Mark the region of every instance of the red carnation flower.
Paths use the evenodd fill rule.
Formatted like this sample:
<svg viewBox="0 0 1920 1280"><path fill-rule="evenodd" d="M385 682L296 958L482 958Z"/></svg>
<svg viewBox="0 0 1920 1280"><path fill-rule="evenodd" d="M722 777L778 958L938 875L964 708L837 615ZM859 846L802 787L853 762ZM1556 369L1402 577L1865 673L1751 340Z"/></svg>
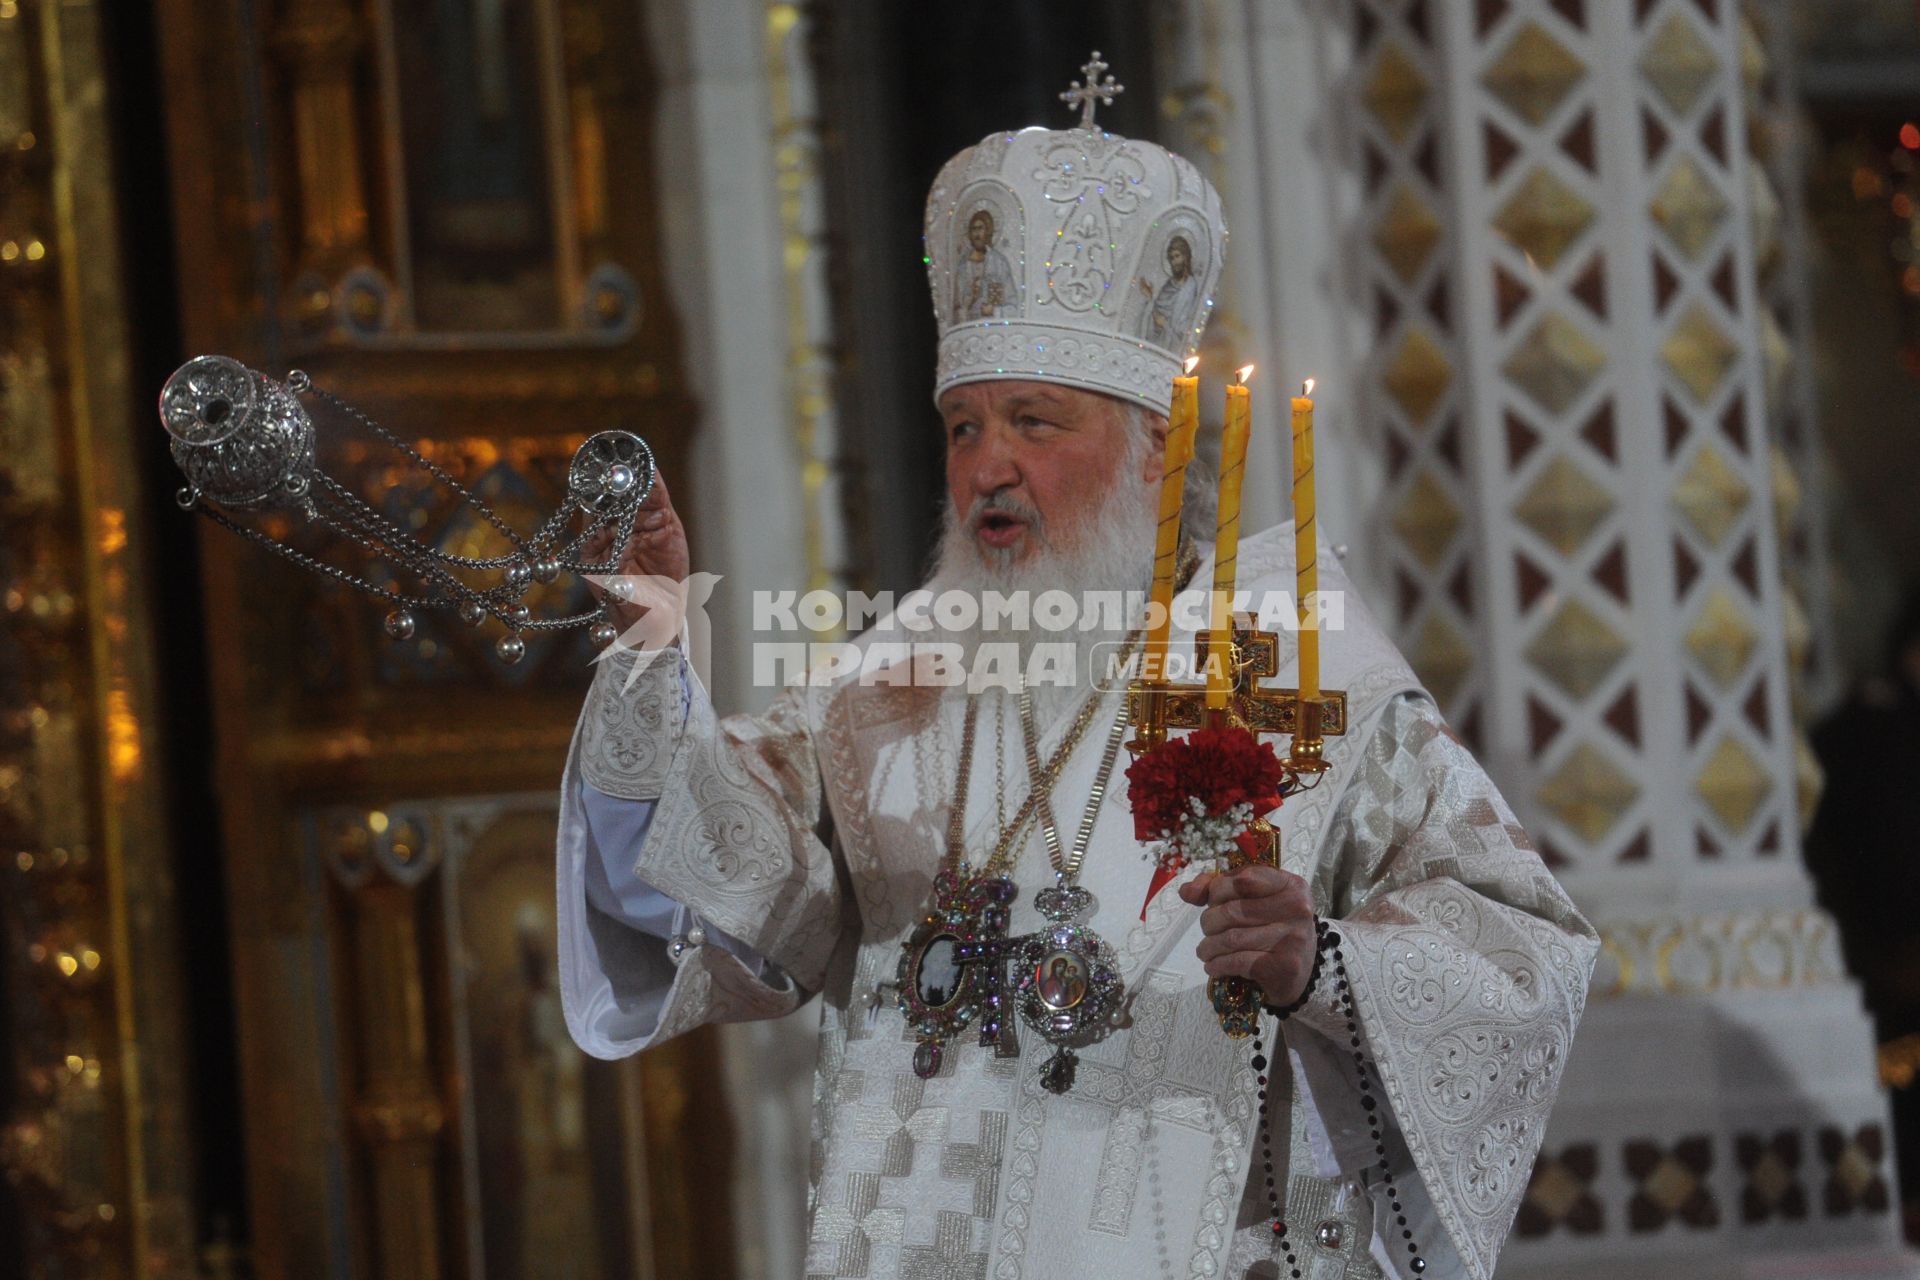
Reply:
<svg viewBox="0 0 1920 1280"><path fill-rule="evenodd" d="M1127 774L1136 839L1153 845L1154 872L1147 895L1147 903L1194 857L1221 856L1231 845L1245 849L1251 822L1280 805L1285 769L1271 746L1243 727L1205 728L1166 743L1129 764Z"/></svg>

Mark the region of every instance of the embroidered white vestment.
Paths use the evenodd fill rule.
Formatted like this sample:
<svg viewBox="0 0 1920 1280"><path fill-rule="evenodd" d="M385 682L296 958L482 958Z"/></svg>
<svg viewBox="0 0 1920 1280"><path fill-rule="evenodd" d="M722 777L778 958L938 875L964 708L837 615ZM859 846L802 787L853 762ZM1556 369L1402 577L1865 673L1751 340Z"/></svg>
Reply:
<svg viewBox="0 0 1920 1280"><path fill-rule="evenodd" d="M631 656L601 663L568 762L558 849L562 990L571 1032L585 1050L607 1058L635 1052L702 1023L778 1016L818 992L823 1028L815 1098L809 1277L974 1278L1243 1275L1275 1258L1254 1134L1256 1084L1246 1045L1219 1032L1196 955L1199 913L1168 890L1138 919L1149 869L1132 834L1121 761L1094 830L1081 880L1099 903L1091 924L1120 951L1129 991L1125 1026L1081 1054L1076 1083L1064 1097L1042 1091L1037 1071L1051 1047L1020 1026L1018 1056L1000 1056L963 1036L930 1080L912 1072L913 1038L886 993L943 853L965 691L846 683L786 690L764 716L719 718L676 656L652 662L624 692ZM1489 1277L1526 1183L1584 1000L1597 943L1478 764L1455 738L1329 554L1321 556L1322 591L1347 591L1345 627L1323 638L1323 685L1348 691L1349 732L1327 740L1328 776L1279 810L1284 866L1309 878L1318 910L1340 929L1363 1035L1391 1111L1390 1156L1410 1226L1435 1277ZM1273 1068L1274 1152L1294 1240L1315 1277L1403 1276L1408 1255L1380 1191L1355 1180L1376 1158L1355 1088L1347 1028L1325 979L1283 1031L1291 1072ZM580 780L616 798L657 801L635 874L779 966L764 982L719 946L694 947L674 966L661 945L588 907ZM1112 692L1055 787L1055 813L1070 836L1120 701ZM1288 524L1242 542L1239 571L1246 590L1292 590L1292 528ZM1052 879L1036 837L1018 867L1013 932L1038 928L1032 895ZM976 781L966 811L969 849L988 848L996 831L993 787ZM1280 633L1282 683L1291 683L1293 635ZM1064 718L1041 731L1044 756L1066 730Z"/></svg>

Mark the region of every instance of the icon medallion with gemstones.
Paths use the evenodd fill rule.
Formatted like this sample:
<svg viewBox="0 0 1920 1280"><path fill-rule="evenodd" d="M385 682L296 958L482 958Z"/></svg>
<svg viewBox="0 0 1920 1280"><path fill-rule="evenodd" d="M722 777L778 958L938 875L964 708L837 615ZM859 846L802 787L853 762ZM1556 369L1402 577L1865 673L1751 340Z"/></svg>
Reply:
<svg viewBox="0 0 1920 1280"><path fill-rule="evenodd" d="M1049 922L1044 928L1013 941L1010 958L1018 979L1014 1000L1023 1021L1056 1048L1041 1068L1041 1084L1057 1095L1071 1090L1077 1071L1077 1050L1102 1040L1112 1031L1126 992L1114 948L1089 927L1073 921L1094 908L1093 895L1077 885L1064 884L1038 892L1034 905Z"/></svg>
<svg viewBox="0 0 1920 1280"><path fill-rule="evenodd" d="M910 936L899 960L896 982L898 1007L919 1039L911 1063L920 1078L930 1078L939 1072L945 1046L978 1020L982 1045L997 1045L1002 1025L1001 969L1014 885L1004 877L970 876L949 868L936 875L932 905Z"/></svg>

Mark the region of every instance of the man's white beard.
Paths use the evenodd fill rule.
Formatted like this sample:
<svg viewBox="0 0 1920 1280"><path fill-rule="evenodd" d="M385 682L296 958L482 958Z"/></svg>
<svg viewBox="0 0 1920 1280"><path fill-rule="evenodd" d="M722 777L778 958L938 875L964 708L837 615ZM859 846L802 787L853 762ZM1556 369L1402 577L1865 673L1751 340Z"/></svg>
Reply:
<svg viewBox="0 0 1920 1280"><path fill-rule="evenodd" d="M1046 630L1031 618L1024 630L985 626L985 619L962 631L939 627L931 638L961 646L969 670L974 670L983 645L1011 646L996 652L1017 654L1018 670L1026 669L1037 645L1073 645L1074 678L1071 687L1035 685L1036 712L1044 720L1077 706L1091 679L1108 682L1110 659L1118 655L1129 629L1144 622L1141 609L1122 609L1117 615L1101 607L1094 626L1085 627L1095 593L1117 594L1138 605L1150 583L1157 521L1157 488L1137 480L1138 466L1130 451L1119 463L1106 495L1073 528L1048 529L1033 508L1016 507L1028 522L1026 536L1032 544L1023 560L981 545L974 530L974 517L994 500L979 502L966 514L946 509L934 567L925 588L931 592L961 591L982 599L987 592L1026 593L1030 603L1046 591L1066 591L1079 609L1070 631Z"/></svg>

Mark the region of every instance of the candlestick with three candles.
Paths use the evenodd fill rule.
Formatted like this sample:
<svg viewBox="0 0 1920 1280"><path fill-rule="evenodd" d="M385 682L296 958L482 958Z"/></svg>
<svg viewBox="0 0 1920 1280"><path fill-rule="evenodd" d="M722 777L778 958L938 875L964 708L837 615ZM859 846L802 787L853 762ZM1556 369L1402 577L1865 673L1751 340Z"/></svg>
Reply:
<svg viewBox="0 0 1920 1280"><path fill-rule="evenodd" d="M1277 676L1277 636L1256 630L1252 614L1231 610L1237 586L1242 484L1251 429L1251 364L1226 388L1213 572L1206 629L1195 636L1194 669L1206 672L1203 686L1172 680L1169 656L1185 478L1194 454L1198 423L1199 380L1190 359L1186 373L1176 378L1165 451L1147 636L1137 679L1130 685L1135 736L1127 745L1136 758L1164 744L1169 729L1238 724L1258 733L1284 732L1293 736L1288 762L1313 775L1320 772L1324 734L1344 732L1345 695L1320 688L1316 509L1311 383L1291 401L1298 676L1297 688L1268 687L1259 681Z"/></svg>
<svg viewBox="0 0 1920 1280"><path fill-rule="evenodd" d="M1160 841L1148 902L1188 860L1187 851L1202 847L1219 856L1223 871L1252 862L1280 865L1280 834L1266 816L1288 796L1314 786L1325 769L1323 735L1345 733L1345 692L1320 688L1312 382L1291 401L1298 681L1293 689L1262 684L1278 675L1278 634L1258 630L1253 613L1235 613L1242 490L1252 420L1250 378L1254 366L1244 367L1226 390L1214 559L1207 627L1194 637L1194 666L1206 676L1198 685L1171 679L1169 655L1182 499L1198 426L1199 380L1192 360L1175 380L1165 453L1148 630L1139 676L1129 687L1134 765L1128 769L1138 838ZM1210 983L1210 995L1224 1030L1235 1037L1256 1030L1262 997L1256 983L1225 977ZM1211 765L1221 759L1243 761L1258 784L1188 767L1187 739L1168 740L1170 728L1204 731ZM1260 736L1291 734L1289 754L1278 759ZM1221 822L1242 828L1223 846Z"/></svg>

